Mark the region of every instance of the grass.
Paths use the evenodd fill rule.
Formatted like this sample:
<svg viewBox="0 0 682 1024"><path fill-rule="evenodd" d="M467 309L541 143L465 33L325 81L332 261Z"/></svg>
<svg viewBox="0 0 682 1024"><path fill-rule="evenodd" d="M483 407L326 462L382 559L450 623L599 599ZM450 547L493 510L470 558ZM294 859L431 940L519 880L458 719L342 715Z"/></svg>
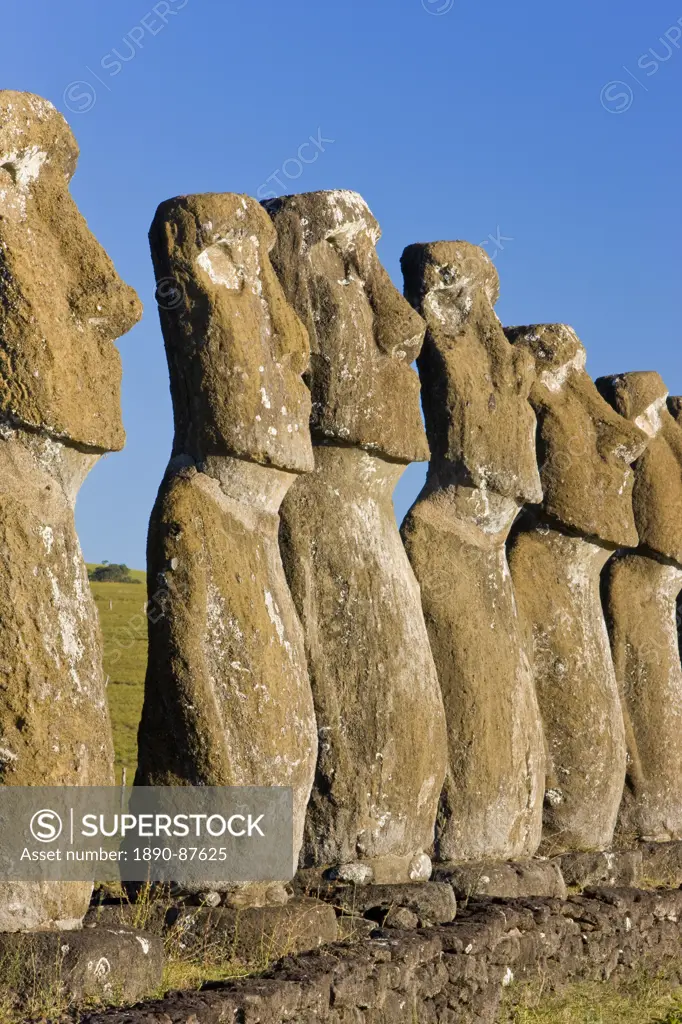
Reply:
<svg viewBox="0 0 682 1024"><path fill-rule="evenodd" d="M36 956L29 937L0 953L0 1024L74 1024L83 1011L123 1006L121 999L114 994L103 1001L91 997L83 1003L74 1001L62 976L63 952L57 953L52 963ZM222 942L208 938L203 942L196 941L191 949L186 948L181 931L171 930L165 938L165 961L163 977L158 990L147 995L148 999L163 999L169 992L181 990L199 990L206 982L223 982L263 972L281 955L282 936L277 939L276 949L272 948L273 937L264 935L261 947L248 963L235 955L234 943L227 939ZM149 887L142 890L136 903L128 904L123 887L112 885L107 887L107 896L121 899L120 927L145 929L160 906L162 916L173 903L166 894L153 895ZM188 913L199 913L201 908L187 908Z"/></svg>
<svg viewBox="0 0 682 1024"><path fill-rule="evenodd" d="M0 958L0 1024L22 1024L29 1021L60 1020L68 1009L68 1001L64 996L61 986L61 961L56 959L50 976L46 976L44 970L38 971L35 960L25 943L23 944L15 950L7 950Z"/></svg>
<svg viewBox="0 0 682 1024"><path fill-rule="evenodd" d="M606 982L575 983L556 993L544 993L542 985L510 986L498 1018L498 1024L682 1024L682 989L675 982L680 972L680 964L676 963L653 974L642 970L634 973L628 981L621 979L617 988Z"/></svg>
<svg viewBox="0 0 682 1024"><path fill-rule="evenodd" d="M288 952L286 937L278 936L276 940L270 935L263 934L259 948L248 961L241 959L236 952L236 939L207 939L188 950L183 945L181 933L171 931L166 941L166 957L161 988L155 997L162 998L173 991L198 990L207 983L225 982L264 972Z"/></svg>
<svg viewBox="0 0 682 1024"><path fill-rule="evenodd" d="M186 906L183 911L184 926L170 929L166 934L164 942L165 959L163 976L158 990L147 997L151 999L162 999L171 992L201 989L206 983L225 982L263 973L278 960L296 949L297 929L295 921L290 921L287 930L275 933L264 930L258 943L254 944L247 959L239 952L239 911L233 936L208 931L204 937L195 934L188 942L186 934L187 919L204 912L204 906ZM120 900L120 926L144 929L151 926L155 931L159 917L163 918L171 907L176 907L177 903L163 887L154 892L151 886L143 886L134 903L130 903L123 886L107 884L106 895ZM6 1022L0 1015L0 1024L15 1024L14 1020ZM153 917L157 917L156 926L152 922Z"/></svg>
<svg viewBox="0 0 682 1024"><path fill-rule="evenodd" d="M62 973L63 953L57 953L53 963L39 962L33 954L29 943L25 942L0 957L0 1024L74 1024L84 1011L124 1006L119 997L112 995L103 1001L93 998L77 1003L70 995ZM272 962L265 951L254 964L246 964L233 957L230 949L217 943L208 943L191 953L185 952L180 936L171 932L166 941L166 957L162 982L158 990L147 995L151 999L163 999L169 992L181 990L197 990L207 982L222 982L244 977L265 970ZM131 920L122 913L121 926L144 927L145 902L140 906L135 904L135 918L141 913L140 919Z"/></svg>
<svg viewBox="0 0 682 1024"><path fill-rule="evenodd" d="M104 643L104 670L109 679L107 693L112 721L115 755L116 779L120 782L125 767L128 784L132 784L137 762L137 731L142 709L144 681L147 657L147 620L144 609L146 598L146 575L143 571L131 570L131 576L140 583L90 583L98 610ZM88 564L88 571L96 567Z"/></svg>
<svg viewBox="0 0 682 1024"><path fill-rule="evenodd" d="M101 1000L88 997L77 1003L71 995L63 973L63 964L66 953L65 949L55 951L53 959L49 959L35 947L32 936L19 936L15 949L7 944L0 958L0 1024L74 1024L83 1011L103 1008ZM120 1001L112 995L106 1005L120 1005Z"/></svg>

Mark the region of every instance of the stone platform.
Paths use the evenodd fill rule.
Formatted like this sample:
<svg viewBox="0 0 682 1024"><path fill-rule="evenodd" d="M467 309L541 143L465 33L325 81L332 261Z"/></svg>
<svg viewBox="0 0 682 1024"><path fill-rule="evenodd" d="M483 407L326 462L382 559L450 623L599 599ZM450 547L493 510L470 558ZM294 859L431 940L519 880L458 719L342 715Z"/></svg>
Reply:
<svg viewBox="0 0 682 1024"><path fill-rule="evenodd" d="M160 989L164 964L164 945L160 936L143 930L129 928L119 923L117 927L85 928L81 931L0 934L0 980L4 998L19 1007L35 992L49 993L52 1001L80 1004L90 1001L132 1003Z"/></svg>
<svg viewBox="0 0 682 1024"><path fill-rule="evenodd" d="M561 900L553 898L472 899L451 923L419 930L375 929L371 937L285 958L261 976L210 987L199 993L175 994L159 1002L149 1002L128 1010L85 1014L80 1024L224 1024L225 1020L248 1024L314 1024L361 1024L494 1024L502 993L514 983L542 978L549 989L574 980L620 981L635 967L682 966L682 890L651 892L610 887Z"/></svg>
<svg viewBox="0 0 682 1024"><path fill-rule="evenodd" d="M460 902L475 896L510 897L549 897L564 898L570 893L593 887L656 887L675 888L682 885L682 842L641 842L631 849L566 853L552 858L540 858L511 862L472 862L434 865L433 879L449 883Z"/></svg>
<svg viewBox="0 0 682 1024"><path fill-rule="evenodd" d="M326 1021L332 1024L415 1021L454 1024L492 1024L501 994L513 982L542 978L550 988L579 979L618 981L632 966L682 969L682 878L682 843L641 843L632 850L564 854L559 857L518 862L436 865L433 882L396 885L321 883L313 890L297 883L298 893L287 904L239 909L157 901L144 905L112 903L90 908L82 932L0 935L0 959L4 983L20 1003L23 990L39 987L55 988L77 1006L95 1001L131 1004L161 991L165 955L184 958L195 963L224 963L249 976L229 984L209 984L199 993L179 993L126 1010L92 1011L81 1018L84 1024L202 1024L235 1019L245 1024Z"/></svg>

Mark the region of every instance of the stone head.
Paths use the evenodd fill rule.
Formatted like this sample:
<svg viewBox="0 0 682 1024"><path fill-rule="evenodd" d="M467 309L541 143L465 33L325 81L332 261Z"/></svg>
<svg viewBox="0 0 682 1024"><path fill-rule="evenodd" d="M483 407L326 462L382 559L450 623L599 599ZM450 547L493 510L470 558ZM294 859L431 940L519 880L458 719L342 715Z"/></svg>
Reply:
<svg viewBox="0 0 682 1024"><path fill-rule="evenodd" d="M634 474L630 466L644 452L648 438L640 428L616 412L602 397L585 369L586 352L573 329L561 323L507 328L505 333L512 344L529 352L535 361L536 373L530 396L538 421L537 448L543 491L543 508L546 514L573 531L615 547L636 545L638 541L632 504Z"/></svg>
<svg viewBox="0 0 682 1024"><path fill-rule="evenodd" d="M199 460L212 455L227 455L293 472L305 472L314 468L309 428L310 396L302 377L310 358L308 334L285 296L268 256L275 242L275 230L269 217L256 201L234 193L180 196L160 204L151 228L150 241L157 282L157 296L170 373L175 419L174 455L188 454Z"/></svg>
<svg viewBox="0 0 682 1024"><path fill-rule="evenodd" d="M632 372L597 379L596 385L602 395L616 411L640 428L649 439L647 448L634 465L635 476L633 494L633 507L640 543L651 551L672 559L682 566L682 427L669 411L667 389L659 374L652 372Z"/></svg>
<svg viewBox="0 0 682 1024"><path fill-rule="evenodd" d="M277 242L271 258L288 298L307 327L311 345L310 386L312 394L311 431L316 442L351 444L401 462L427 460L429 453L421 417L419 380L411 365L420 351L426 326L394 286L376 253L376 243L380 236L380 227L362 198L352 191L329 191L290 196L263 202L277 229Z"/></svg>
<svg viewBox="0 0 682 1024"><path fill-rule="evenodd" d="M0 363L0 418L13 425L36 429L68 445L95 452L120 449L125 441L120 408L121 362L114 342L141 318L141 305L133 289L122 283L106 253L90 232L68 189L78 160L78 147L65 120L48 101L27 93L0 90L0 337L2 352Z"/></svg>
<svg viewBox="0 0 682 1024"><path fill-rule="evenodd" d="M509 498L520 504L543 500L535 453L535 415L528 399L534 375L534 363L530 354L509 344L493 308L499 296L499 280L496 268L483 249L465 242L443 242L409 245L402 258L406 297L427 322L427 335L418 361L427 431L433 459L449 462L458 470L462 483Z"/></svg>

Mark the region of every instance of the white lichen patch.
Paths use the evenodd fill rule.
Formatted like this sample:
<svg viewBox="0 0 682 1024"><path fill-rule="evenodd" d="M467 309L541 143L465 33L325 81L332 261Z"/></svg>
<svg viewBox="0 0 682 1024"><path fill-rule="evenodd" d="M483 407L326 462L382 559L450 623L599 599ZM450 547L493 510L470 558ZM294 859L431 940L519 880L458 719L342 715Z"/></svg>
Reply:
<svg viewBox="0 0 682 1024"><path fill-rule="evenodd" d="M433 868L430 857L425 852L420 852L415 855L410 864L408 870L408 875L411 881L416 882L425 882L429 880L431 876Z"/></svg>
<svg viewBox="0 0 682 1024"><path fill-rule="evenodd" d="M207 648L211 655L219 664L224 661L239 666L239 671L249 671L241 667L240 661L234 662L233 654L235 647L243 644L244 634L237 620L229 614L224 597L213 583L209 583L207 588L206 609L206 628L205 641Z"/></svg>
<svg viewBox="0 0 682 1024"><path fill-rule="evenodd" d="M48 154L36 146L20 150L0 152L0 172L5 172L5 178L9 178L9 183L0 193L0 209L5 208L9 212L18 212L23 220L26 215L26 199L31 184L39 177L42 167L48 159Z"/></svg>
<svg viewBox="0 0 682 1024"><path fill-rule="evenodd" d="M0 747L0 768L6 771L9 768L13 768L15 763L18 759L18 755L6 747Z"/></svg>
<svg viewBox="0 0 682 1024"><path fill-rule="evenodd" d="M420 808L430 803L434 790L436 784L436 780L435 776L429 776L421 785L417 799L417 807Z"/></svg>
<svg viewBox="0 0 682 1024"><path fill-rule="evenodd" d="M246 287L256 296L262 296L260 245L259 239L254 235L247 235L240 231L230 231L226 236L214 235L212 243L197 256L196 263L208 276L213 283L233 291L239 291Z"/></svg>
<svg viewBox="0 0 682 1024"><path fill-rule="evenodd" d="M88 690L81 679L79 672L81 662L85 653L85 646L81 636L80 621L84 618L82 611L83 595L77 590L70 595L62 591L55 573L49 567L44 570L51 588L53 608L56 615L56 635L50 636L43 635L43 641L48 651L60 648L76 693L81 694Z"/></svg>
<svg viewBox="0 0 682 1024"><path fill-rule="evenodd" d="M666 409L666 395L657 399L646 408L643 413L636 417L634 421L635 425L645 433L648 437L653 438L659 434L663 425L661 413Z"/></svg>
<svg viewBox="0 0 682 1024"><path fill-rule="evenodd" d="M101 980L107 977L111 971L111 966L109 961L105 956L96 961L88 961L87 966L87 970L92 973L93 973L96 979Z"/></svg>
<svg viewBox="0 0 682 1024"><path fill-rule="evenodd" d="M10 175L18 188L25 191L33 181L38 180L43 164L48 160L48 154L34 146L24 150L9 152L0 152L0 168L6 170Z"/></svg>
<svg viewBox="0 0 682 1024"><path fill-rule="evenodd" d="M199 267L206 272L213 283L217 285L221 285L230 290L239 290L241 283L239 271L232 259L227 248L220 245L214 245L201 252L196 261Z"/></svg>
<svg viewBox="0 0 682 1024"><path fill-rule="evenodd" d="M454 266L450 268L443 268L442 284L432 286L423 299L423 314L428 323L435 322L449 332L458 330L466 321L472 310L477 283L464 275L461 275Z"/></svg>
<svg viewBox="0 0 682 1024"><path fill-rule="evenodd" d="M551 392L555 393L560 391L565 385L570 376L574 373L578 373L585 370L586 362L586 349L576 341L579 346L573 357L563 364L563 365L542 371L539 376L539 382Z"/></svg>
<svg viewBox="0 0 682 1024"><path fill-rule="evenodd" d="M52 528L46 525L40 528L39 532L45 546L46 552L49 556L51 552L54 541L54 536Z"/></svg>
<svg viewBox="0 0 682 1024"><path fill-rule="evenodd" d="M289 642L285 637L285 629L284 624L280 616L280 610L270 591L265 589L264 596L266 609L271 622L275 628L279 642L286 650L291 655L291 646Z"/></svg>
<svg viewBox="0 0 682 1024"><path fill-rule="evenodd" d="M332 213L336 225L327 232L326 237L333 240L341 249L349 249L353 247L358 236L365 233L375 246L380 236L380 231L365 201L358 193L348 190L331 190L322 194Z"/></svg>

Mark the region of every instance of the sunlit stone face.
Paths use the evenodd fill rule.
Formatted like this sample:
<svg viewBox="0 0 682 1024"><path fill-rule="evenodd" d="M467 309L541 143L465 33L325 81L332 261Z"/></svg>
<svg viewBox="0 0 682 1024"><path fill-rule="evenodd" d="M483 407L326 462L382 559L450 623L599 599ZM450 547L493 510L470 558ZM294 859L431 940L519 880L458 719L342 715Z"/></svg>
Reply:
<svg viewBox="0 0 682 1024"><path fill-rule="evenodd" d="M428 459L428 448L420 414L420 385L411 365L422 347L424 323L393 285L375 250L381 230L363 199L354 192L334 191L289 196L264 203L275 225L278 238L271 257L286 294L309 331L311 346L310 384L312 395L311 434L319 442L352 444L403 462Z"/></svg>
<svg viewBox="0 0 682 1024"><path fill-rule="evenodd" d="M77 162L78 148L68 125L50 103L32 94L4 91L0 92L0 418L11 423L39 429L59 440L96 451L119 450L125 442L120 410L121 361L114 341L139 321L142 309L135 292L121 281L106 253L90 232L68 189Z"/></svg>
<svg viewBox="0 0 682 1024"><path fill-rule="evenodd" d="M552 324L508 328L505 333L513 345L526 349L534 357L537 377L529 395L538 419L538 458L544 495L543 510L560 523L585 535L615 546L636 546L638 542L632 503L634 476L632 465L648 445L646 434L637 426L618 414L602 397L585 369L586 353L574 331L566 325Z"/></svg>
<svg viewBox="0 0 682 1024"><path fill-rule="evenodd" d="M429 325L424 346L418 361L429 442L434 460L443 460L452 466L460 483L522 503L542 500L535 451L536 419L528 397L534 377L534 364L528 353L510 346L493 308L499 296L499 279L493 263L482 249L462 241L415 244L405 249L402 259L406 295Z"/></svg>
<svg viewBox="0 0 682 1024"><path fill-rule="evenodd" d="M307 332L286 299L268 256L276 237L270 218L253 199L233 194L209 194L174 198L160 205L149 235L159 288L157 292L170 371L176 423L175 454L190 454L196 458L224 454L296 472L311 470L313 463L309 429L310 395L302 379L310 357Z"/></svg>
<svg viewBox="0 0 682 1024"><path fill-rule="evenodd" d="M682 564L682 427L670 412L667 389L659 374L655 372L632 372L598 379L596 384L600 392L616 411L642 430L649 440L647 448L634 465L633 509L640 543L651 551Z"/></svg>

